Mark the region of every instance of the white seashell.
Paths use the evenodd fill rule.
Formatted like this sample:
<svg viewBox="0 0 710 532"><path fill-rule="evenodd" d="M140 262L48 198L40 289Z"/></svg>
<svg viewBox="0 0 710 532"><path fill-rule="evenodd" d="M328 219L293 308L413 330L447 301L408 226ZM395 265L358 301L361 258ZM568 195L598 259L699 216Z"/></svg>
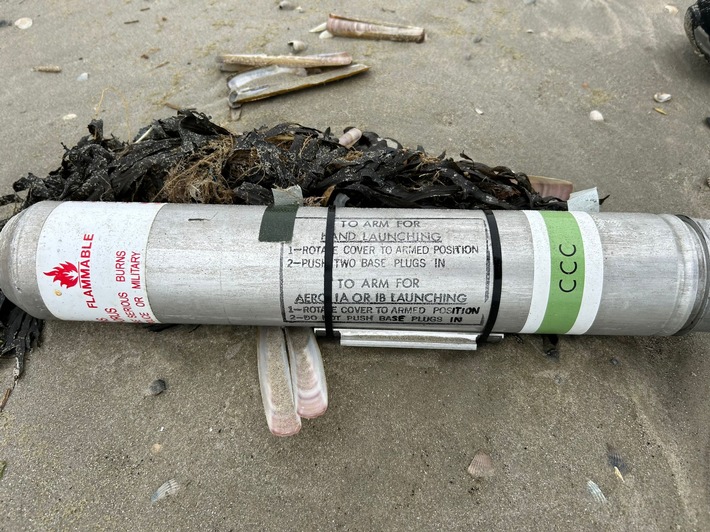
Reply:
<svg viewBox="0 0 710 532"><path fill-rule="evenodd" d="M590 112L589 116L590 120L597 122L605 121L603 116L602 113L597 110L594 110Z"/></svg>
<svg viewBox="0 0 710 532"><path fill-rule="evenodd" d="M15 26L20 29L23 30L30 28L33 24L33 20L31 18L27 17L22 17L24 18L17 19L14 23Z"/></svg>
<svg viewBox="0 0 710 532"><path fill-rule="evenodd" d="M155 503L164 498L170 495L174 495L179 490L180 486L175 479L170 479L160 486L156 491L151 497L151 503Z"/></svg>
<svg viewBox="0 0 710 532"><path fill-rule="evenodd" d="M357 128L353 128L348 129L339 139L339 144L347 148L351 147L360 139L362 135L362 131Z"/></svg>
<svg viewBox="0 0 710 532"><path fill-rule="evenodd" d="M297 413L292 385L292 381L289 364L287 346L282 327L259 327L257 344L258 358L258 370L262 399L268 427L272 434L279 436L289 436L298 433L301 427L301 420Z"/></svg>
<svg viewBox="0 0 710 532"><path fill-rule="evenodd" d="M296 9L296 8L295 4L294 4L288 0L283 0L278 4L278 8L281 10L288 11Z"/></svg>
<svg viewBox="0 0 710 532"><path fill-rule="evenodd" d="M326 30L327 26L327 22L323 22L323 23L309 30L310 33L320 33Z"/></svg>
<svg viewBox="0 0 710 532"><path fill-rule="evenodd" d="M491 477L494 473L494 468L492 458L486 453L482 451L478 451L475 455L467 470L470 475L475 478Z"/></svg>
<svg viewBox="0 0 710 532"><path fill-rule="evenodd" d="M482 115L485 113L479 108L474 108L474 110L478 115Z"/></svg>
<svg viewBox="0 0 710 532"><path fill-rule="evenodd" d="M291 374L297 413L303 418L315 418L325 413L328 405L328 394L322 357L313 329L306 327L290 327L284 329L289 354Z"/></svg>
<svg viewBox="0 0 710 532"><path fill-rule="evenodd" d="M329 30L325 30L321 32L319 36L320 39L328 39L333 38L333 34L328 31Z"/></svg>
<svg viewBox="0 0 710 532"><path fill-rule="evenodd" d="M308 49L308 44L302 41L298 40L294 40L287 43L294 53L299 53Z"/></svg>
<svg viewBox="0 0 710 532"><path fill-rule="evenodd" d="M664 8L665 11L673 16L675 16L679 11L677 7L673 5L669 4L665 4Z"/></svg>
<svg viewBox="0 0 710 532"><path fill-rule="evenodd" d="M78 81L87 81L89 78L89 74L85 72L83 73L82 73L75 79Z"/></svg>
<svg viewBox="0 0 710 532"><path fill-rule="evenodd" d="M66 121L76 119L77 117L78 116L74 113L70 113L63 116L62 119Z"/></svg>
<svg viewBox="0 0 710 532"><path fill-rule="evenodd" d="M659 103L664 103L670 101L672 97L670 94L666 93L655 93L653 97L654 100Z"/></svg>
<svg viewBox="0 0 710 532"><path fill-rule="evenodd" d="M587 487L589 492L597 503L603 504L607 502L607 500L603 493L599 487L594 481L588 480L587 483Z"/></svg>

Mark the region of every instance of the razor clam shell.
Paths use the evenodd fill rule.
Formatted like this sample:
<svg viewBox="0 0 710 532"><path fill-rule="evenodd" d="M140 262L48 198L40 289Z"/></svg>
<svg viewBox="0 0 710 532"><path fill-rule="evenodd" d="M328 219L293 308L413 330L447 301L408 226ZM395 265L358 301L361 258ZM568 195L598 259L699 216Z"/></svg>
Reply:
<svg viewBox="0 0 710 532"><path fill-rule="evenodd" d="M352 127L346 131L339 138L339 144L344 147L349 148L356 144L358 140L362 137L362 132L359 128Z"/></svg>
<svg viewBox="0 0 710 532"><path fill-rule="evenodd" d="M170 495L173 495L179 491L180 486L175 479L170 479L163 484L152 494L151 499L151 503L155 503L164 498Z"/></svg>
<svg viewBox="0 0 710 532"><path fill-rule="evenodd" d="M369 67L362 64L356 64L343 67L326 69L318 73L309 73L305 76L288 75L276 76L268 80L255 79L253 82L231 91L229 95L229 102L231 106L262 99L310 87L321 85L325 83L342 79L367 71Z"/></svg>
<svg viewBox="0 0 710 532"><path fill-rule="evenodd" d="M258 370L262 400L265 414L270 432L277 436L290 436L299 432L301 427L301 421L296 411L289 365L286 341L282 327L259 327L257 344L258 358Z"/></svg>
<svg viewBox="0 0 710 532"><path fill-rule="evenodd" d="M228 88L233 91L247 90L246 87L257 80L258 87L263 87L269 78L273 79L276 77L285 75L290 76L299 76L303 77L307 75L306 70L302 68L285 67L275 65L251 70L250 70L237 75L230 79L227 84Z"/></svg>
<svg viewBox="0 0 710 532"><path fill-rule="evenodd" d="M475 455L471 463L468 467L467 470L470 475L475 478L491 477L494 473L494 468L492 458L486 453L482 451L478 451Z"/></svg>
<svg viewBox="0 0 710 532"><path fill-rule="evenodd" d="M424 29L420 27L406 26L383 22L363 20L345 17L334 14L329 14L327 25L327 30L335 36L380 40L386 40L422 43L425 38L425 33Z"/></svg>
<svg viewBox="0 0 710 532"><path fill-rule="evenodd" d="M603 504L607 502L607 500L605 496L597 484L591 480L587 480L587 488L589 492L597 503Z"/></svg>
<svg viewBox="0 0 710 532"><path fill-rule="evenodd" d="M305 327L285 328L285 333L288 349L297 414L304 418L315 418L325 413L328 405L328 393L322 357L315 335L312 329Z"/></svg>
<svg viewBox="0 0 710 532"><path fill-rule="evenodd" d="M262 67L274 65L306 68L321 67L344 66L352 63L352 56L346 52L336 52L334 53L328 53L302 56L286 55L279 55L273 56L262 54L223 54L217 57L218 62L224 64L235 64L256 67Z"/></svg>
<svg viewBox="0 0 710 532"><path fill-rule="evenodd" d="M561 179L529 175L528 178L533 189L543 197L555 197L564 201L567 201L574 188L573 182Z"/></svg>

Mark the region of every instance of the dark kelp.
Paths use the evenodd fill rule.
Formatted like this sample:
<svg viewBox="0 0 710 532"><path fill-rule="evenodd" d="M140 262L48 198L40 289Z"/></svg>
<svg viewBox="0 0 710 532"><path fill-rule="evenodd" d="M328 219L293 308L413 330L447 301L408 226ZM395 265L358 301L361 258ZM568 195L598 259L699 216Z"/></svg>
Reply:
<svg viewBox="0 0 710 532"><path fill-rule="evenodd" d="M271 189L300 185L307 205L327 206L332 203L356 207L399 207L414 208L567 210L566 202L552 197L542 197L534 191L526 175L502 166L491 167L473 160L463 153L458 161L443 155L433 157L421 148L411 149L371 132L365 132L351 148L342 147L329 129L324 131L288 123L235 135L215 124L204 114L184 109L172 117L159 120L140 130L133 143L104 137L102 120L94 120L88 125L89 134L71 148L66 148L60 167L42 179L30 173L13 184L15 193L0 197L0 204L17 203L18 211L42 200L187 202L266 205L273 201ZM0 294L0 325L4 341L0 356L14 356L17 360L17 375L22 373L24 355L41 334L42 322L29 316ZM8 219L0 221L1 228Z"/></svg>

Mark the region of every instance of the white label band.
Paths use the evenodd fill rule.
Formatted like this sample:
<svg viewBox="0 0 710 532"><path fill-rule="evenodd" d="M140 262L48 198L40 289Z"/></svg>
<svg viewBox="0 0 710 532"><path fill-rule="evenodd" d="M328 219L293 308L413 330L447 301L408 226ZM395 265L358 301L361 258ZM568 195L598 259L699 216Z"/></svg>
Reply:
<svg viewBox="0 0 710 532"><path fill-rule="evenodd" d="M46 219L39 238L36 261L37 279L41 296L49 311L57 318L64 320L112 322L158 323L150 306L146 284L146 249L150 229L157 214L164 204L150 203L121 204L119 214L110 204L98 202L67 202L56 207Z"/></svg>

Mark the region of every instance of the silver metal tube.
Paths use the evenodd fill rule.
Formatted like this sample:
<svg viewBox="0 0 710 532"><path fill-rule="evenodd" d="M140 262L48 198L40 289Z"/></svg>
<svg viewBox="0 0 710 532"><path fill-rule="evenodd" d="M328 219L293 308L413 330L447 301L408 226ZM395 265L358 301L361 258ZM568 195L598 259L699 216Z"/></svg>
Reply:
<svg viewBox="0 0 710 532"><path fill-rule="evenodd" d="M669 215L610 213L595 214L562 212L501 211L494 214L500 246L500 281L496 280L495 234L484 212L476 211L339 208L334 212L332 238L332 326L336 329L378 329L480 333L491 318L495 318L493 332L581 334L669 335L687 331L710 331L708 253L710 222ZM7 297L35 317L76 320L324 327L327 293L324 289L328 209L233 206L39 202L8 222L0 237L0 286ZM500 293L498 315L491 317L497 287Z"/></svg>

